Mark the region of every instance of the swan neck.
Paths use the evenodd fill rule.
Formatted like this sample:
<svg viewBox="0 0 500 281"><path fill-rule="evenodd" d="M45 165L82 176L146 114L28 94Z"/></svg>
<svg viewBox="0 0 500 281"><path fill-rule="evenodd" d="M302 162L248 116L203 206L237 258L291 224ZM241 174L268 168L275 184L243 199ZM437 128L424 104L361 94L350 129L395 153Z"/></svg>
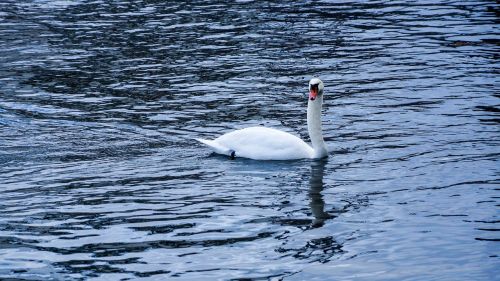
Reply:
<svg viewBox="0 0 500 281"><path fill-rule="evenodd" d="M309 100L308 102L307 117L308 130L314 152L313 158L322 158L327 156L327 150L324 141L322 133L321 118L321 112L323 100L322 95L313 101Z"/></svg>

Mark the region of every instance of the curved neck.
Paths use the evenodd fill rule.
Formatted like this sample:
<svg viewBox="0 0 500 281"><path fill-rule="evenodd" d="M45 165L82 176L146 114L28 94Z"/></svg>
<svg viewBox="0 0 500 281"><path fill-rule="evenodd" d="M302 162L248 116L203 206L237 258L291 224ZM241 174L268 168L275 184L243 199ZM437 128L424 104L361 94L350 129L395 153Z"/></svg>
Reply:
<svg viewBox="0 0 500 281"><path fill-rule="evenodd" d="M324 141L322 133L321 118L321 110L323 101L323 97L319 96L315 101L308 100L307 117L308 130L314 152L313 158L322 158L327 156L327 150Z"/></svg>

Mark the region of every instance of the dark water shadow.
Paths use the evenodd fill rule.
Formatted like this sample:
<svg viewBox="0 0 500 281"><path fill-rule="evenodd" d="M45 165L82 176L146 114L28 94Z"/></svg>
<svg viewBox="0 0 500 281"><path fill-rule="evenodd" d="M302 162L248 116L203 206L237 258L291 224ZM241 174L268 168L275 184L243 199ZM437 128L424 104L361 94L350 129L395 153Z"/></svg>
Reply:
<svg viewBox="0 0 500 281"><path fill-rule="evenodd" d="M257 160L239 157L232 159L228 156L218 154L212 151L208 156L209 159L219 162L220 167L225 167L231 171L250 172L256 172L264 174L268 174L273 175L276 171L291 172L298 168L306 166L310 159L280 160Z"/></svg>

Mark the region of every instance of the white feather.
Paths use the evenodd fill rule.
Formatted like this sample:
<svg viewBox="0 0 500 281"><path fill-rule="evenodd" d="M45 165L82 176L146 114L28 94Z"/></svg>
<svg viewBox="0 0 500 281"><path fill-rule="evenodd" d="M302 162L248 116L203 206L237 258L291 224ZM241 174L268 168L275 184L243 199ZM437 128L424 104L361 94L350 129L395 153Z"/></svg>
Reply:
<svg viewBox="0 0 500 281"><path fill-rule="evenodd" d="M312 158L314 151L311 147L298 137L289 133L270 128L262 127L250 127L230 132L212 140L196 139L212 148L217 153L226 155L230 155L233 150L235 153L235 157L241 157L259 160L285 160L307 158Z"/></svg>
<svg viewBox="0 0 500 281"><path fill-rule="evenodd" d="M328 153L323 139L321 125L321 110L323 99L323 84L320 79L314 78L309 83L310 91L314 85L317 90L317 97L315 96L308 101L307 116L308 130L312 143L312 147L298 137L286 132L270 128L262 127L251 127L227 133L213 140L197 139L197 140L210 147L217 153L225 155L230 155L234 152L234 157L241 157L259 160L285 160L309 158L319 158L326 157Z"/></svg>

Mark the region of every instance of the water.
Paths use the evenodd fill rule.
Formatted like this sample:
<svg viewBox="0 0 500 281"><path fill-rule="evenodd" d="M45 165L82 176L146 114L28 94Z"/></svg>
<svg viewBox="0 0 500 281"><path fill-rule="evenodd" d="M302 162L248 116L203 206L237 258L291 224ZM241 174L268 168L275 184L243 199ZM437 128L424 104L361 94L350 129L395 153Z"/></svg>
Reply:
<svg viewBox="0 0 500 281"><path fill-rule="evenodd" d="M9 0L0 2L0 277L34 280L231 280L494 280L500 276L498 223L499 145L499 5L493 1L305 1L296 4L255 1L89 1ZM326 85L323 118L323 131L331 152L327 161L255 161L214 155L192 138L212 138L234 129L260 124L281 129L308 139L305 118L307 82L312 76L320 76Z"/></svg>

